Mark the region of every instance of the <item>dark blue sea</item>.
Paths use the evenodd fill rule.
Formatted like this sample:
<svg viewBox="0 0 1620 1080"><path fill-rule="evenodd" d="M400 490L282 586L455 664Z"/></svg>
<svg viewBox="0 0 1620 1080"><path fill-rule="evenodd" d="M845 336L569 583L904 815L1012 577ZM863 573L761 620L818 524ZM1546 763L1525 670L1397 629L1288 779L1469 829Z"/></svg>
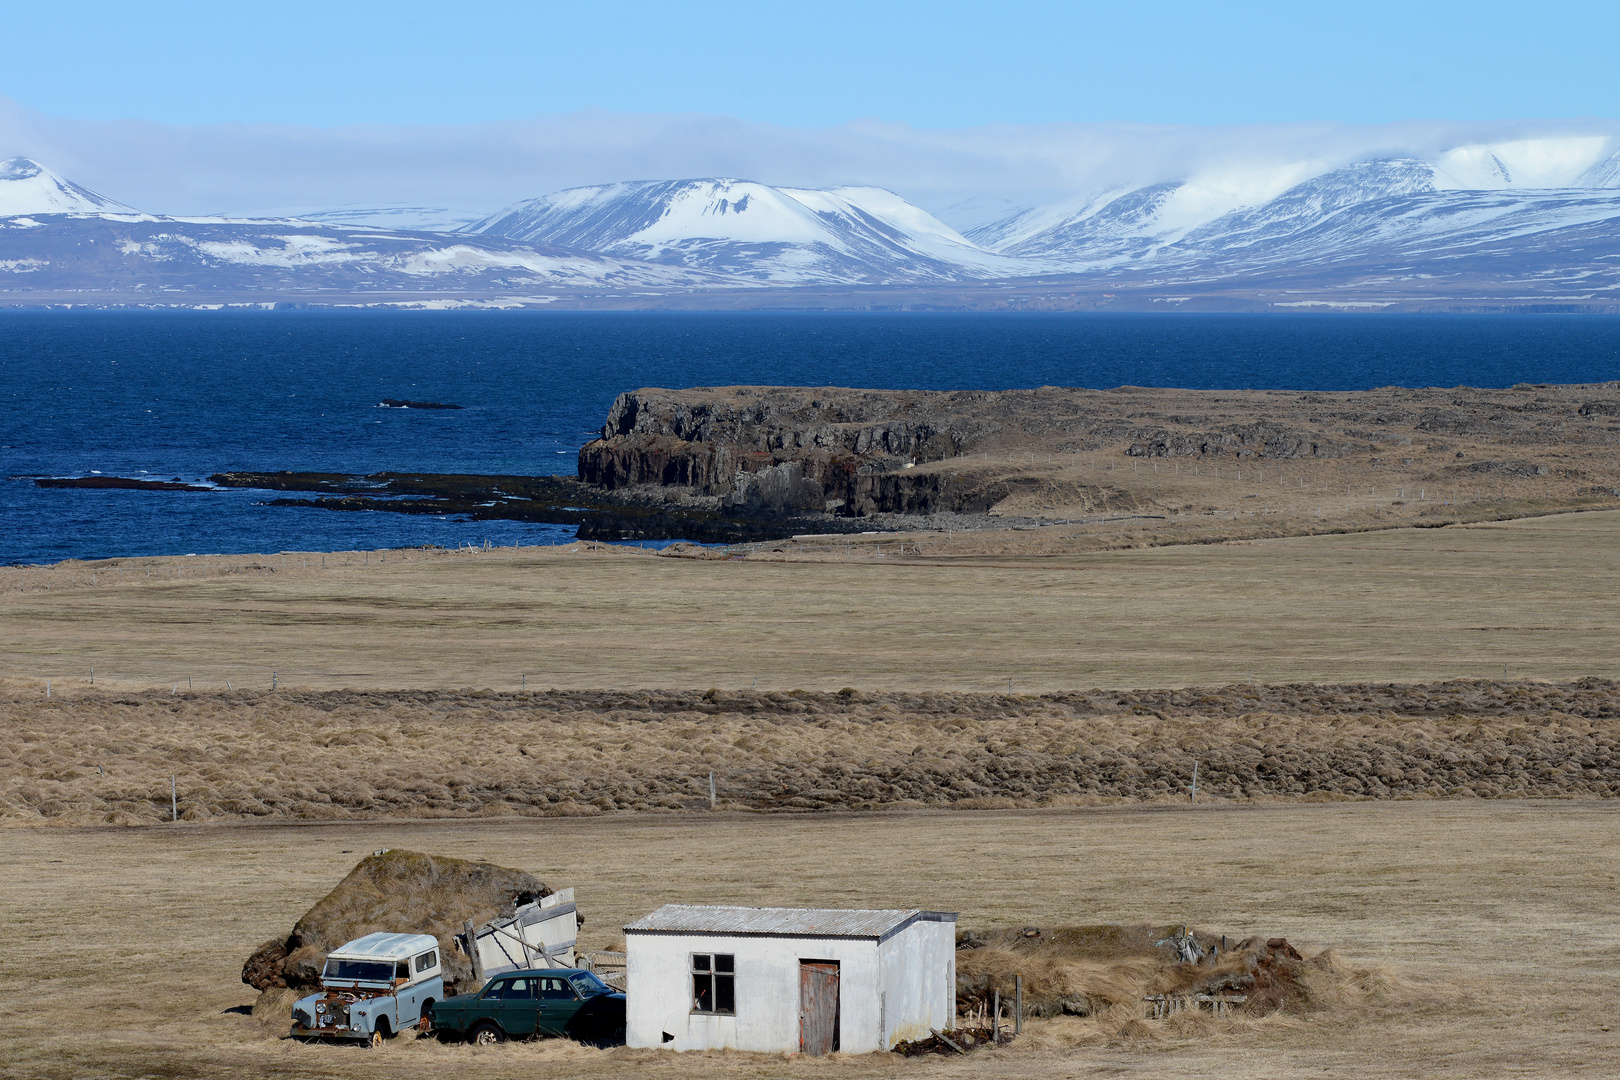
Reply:
<svg viewBox="0 0 1620 1080"><path fill-rule="evenodd" d="M111 475L194 480L226 470L410 471L539 474L573 473L577 448L598 429L615 394L628 389L749 383L940 389L1133 385L1205 388L1361 389L1387 385L1504 387L1523 382L1593 382L1620 379L1620 319L1576 316L771 314L304 312L11 312L0 321L0 563L137 555L355 549L425 544L548 543L572 535L561 526L261 506L265 493L230 489L207 493L42 489L17 476ZM383 410L382 398L456 403L459 411Z"/></svg>

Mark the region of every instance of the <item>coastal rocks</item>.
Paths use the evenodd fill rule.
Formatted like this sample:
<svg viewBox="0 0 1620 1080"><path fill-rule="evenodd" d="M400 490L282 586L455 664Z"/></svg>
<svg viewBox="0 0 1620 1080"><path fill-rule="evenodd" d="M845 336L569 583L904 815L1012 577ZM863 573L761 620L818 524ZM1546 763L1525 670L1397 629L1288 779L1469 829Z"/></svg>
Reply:
<svg viewBox="0 0 1620 1080"><path fill-rule="evenodd" d="M742 388L690 391L643 390L618 396L599 437L580 450L578 475L583 482L609 489L651 484L689 489L695 496L718 498L722 507L746 512L830 511L847 516L984 511L1007 494L964 473L912 470L958 457L969 447L1003 429L1000 420L975 414L973 407L995 396L986 394Z"/></svg>
<svg viewBox="0 0 1620 1080"><path fill-rule="evenodd" d="M578 455L578 478L599 491L744 515L825 515L825 520L957 515L1067 517L1102 511L1232 513L1232 493L1208 482L1261 484L1274 500L1285 473L1292 491L1326 495L1337 482L1373 497L1415 486L1426 504L1428 484L1447 480L1446 500L1584 498L1558 487L1602 472L1620 439L1614 402L1619 383L1578 386L1521 385L1505 390L1388 387L1356 392L1208 391L1128 387L1101 390L1049 387L1022 390L938 392L805 387L648 388L618 395L599 434ZM1336 468L1333 483L1307 467L1327 461ZM1464 459L1481 463L1441 470L1442 462ZM1246 490L1240 498L1266 498L1259 490ZM1248 464L1281 464L1249 473ZM1182 482L1189 463L1197 482ZM1264 505L1237 507L1246 516Z"/></svg>
<svg viewBox="0 0 1620 1080"><path fill-rule="evenodd" d="M1332 458L1342 456L1346 448L1340 442L1328 440L1321 433L1266 423L1233 425L1222 431L1181 433L1160 430L1138 436L1124 452L1130 457L1215 457L1228 454L1236 456L1286 460L1302 458Z"/></svg>
<svg viewBox="0 0 1620 1080"><path fill-rule="evenodd" d="M741 472L734 478L732 490L722 497L721 505L729 509L759 510L824 510L826 501L823 486L814 479L805 476L802 464L797 461L787 461L753 473Z"/></svg>

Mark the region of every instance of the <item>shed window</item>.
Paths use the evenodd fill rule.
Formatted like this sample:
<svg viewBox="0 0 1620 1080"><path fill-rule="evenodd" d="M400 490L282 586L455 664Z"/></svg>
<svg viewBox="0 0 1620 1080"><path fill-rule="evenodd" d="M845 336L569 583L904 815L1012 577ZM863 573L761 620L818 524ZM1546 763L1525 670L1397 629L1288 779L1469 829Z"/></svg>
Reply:
<svg viewBox="0 0 1620 1080"><path fill-rule="evenodd" d="M692 954L691 965L693 992L692 1012L701 1013L735 1015L734 954Z"/></svg>

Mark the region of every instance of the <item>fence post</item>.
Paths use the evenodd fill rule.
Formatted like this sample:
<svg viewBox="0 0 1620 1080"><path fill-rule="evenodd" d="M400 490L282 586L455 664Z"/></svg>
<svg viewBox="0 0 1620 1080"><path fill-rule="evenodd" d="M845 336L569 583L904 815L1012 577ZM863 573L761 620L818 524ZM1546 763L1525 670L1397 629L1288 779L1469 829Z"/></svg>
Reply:
<svg viewBox="0 0 1620 1080"><path fill-rule="evenodd" d="M178 818L177 807L177 794L176 777L171 774L171 807L172 821L177 822Z"/></svg>
<svg viewBox="0 0 1620 1080"><path fill-rule="evenodd" d="M1015 1003L1014 1034L1022 1034L1023 1015L1022 976L1019 972L1015 977Z"/></svg>

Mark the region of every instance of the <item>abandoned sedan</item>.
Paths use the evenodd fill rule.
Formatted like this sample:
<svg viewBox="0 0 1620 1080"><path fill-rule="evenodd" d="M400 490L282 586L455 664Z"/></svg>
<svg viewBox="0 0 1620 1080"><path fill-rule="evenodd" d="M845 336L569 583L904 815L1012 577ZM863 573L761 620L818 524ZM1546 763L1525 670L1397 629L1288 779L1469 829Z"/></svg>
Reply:
<svg viewBox="0 0 1620 1080"><path fill-rule="evenodd" d="M429 935L373 933L345 944L328 955L321 977L322 992L299 999L293 1009L292 1037L359 1040L376 1047L385 1038L407 1027L417 1026L444 994L437 939Z"/></svg>
<svg viewBox="0 0 1620 1080"><path fill-rule="evenodd" d="M549 969L508 972L490 980L479 993L454 996L438 1003L433 1009L433 1027L442 1035L463 1035L470 1043L489 1044L532 1036L565 1036L597 1046L623 1043L625 1027L625 995L604 984L594 973L580 969Z"/></svg>

